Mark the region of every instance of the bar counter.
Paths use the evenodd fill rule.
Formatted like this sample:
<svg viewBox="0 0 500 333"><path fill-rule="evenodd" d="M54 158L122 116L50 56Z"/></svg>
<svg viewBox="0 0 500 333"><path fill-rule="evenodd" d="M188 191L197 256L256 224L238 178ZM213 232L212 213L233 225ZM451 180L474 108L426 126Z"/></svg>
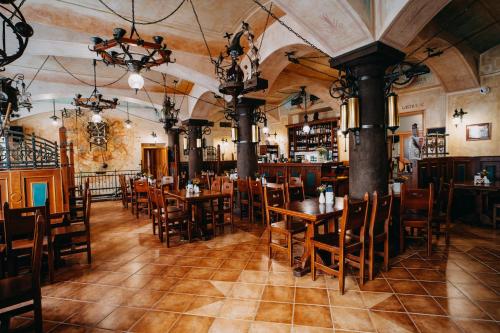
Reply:
<svg viewBox="0 0 500 333"><path fill-rule="evenodd" d="M338 177L335 171L337 166L342 165L342 162L326 162L322 163L314 162L304 162L300 163L296 162L288 162L284 163L258 163L258 172L266 177L287 179L289 177L301 177L304 181L305 190L306 194L312 196L317 195L316 190L319 185L323 183L329 183L334 185L336 194L341 195L348 192L348 177L346 177L346 172L342 173L342 177Z"/></svg>

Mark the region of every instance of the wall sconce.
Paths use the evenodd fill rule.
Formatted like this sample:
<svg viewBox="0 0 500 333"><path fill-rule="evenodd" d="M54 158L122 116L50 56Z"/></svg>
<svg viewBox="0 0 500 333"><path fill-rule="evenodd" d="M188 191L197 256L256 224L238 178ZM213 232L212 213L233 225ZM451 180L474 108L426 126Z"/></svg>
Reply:
<svg viewBox="0 0 500 333"><path fill-rule="evenodd" d="M252 124L251 131L252 143L259 143L260 141L260 130L259 126L254 124L253 126Z"/></svg>
<svg viewBox="0 0 500 333"><path fill-rule="evenodd" d="M468 113L466 111L465 113L461 107L459 112L456 108L452 116L452 123L457 127L460 122L461 124L464 115Z"/></svg>
<svg viewBox="0 0 500 333"><path fill-rule="evenodd" d="M347 143L346 138L349 131L348 124L348 105L345 101L340 106L340 130L344 137L345 141L345 153L347 150Z"/></svg>
<svg viewBox="0 0 500 333"><path fill-rule="evenodd" d="M221 139L221 143L224 144L228 142L228 139L224 137Z"/></svg>
<svg viewBox="0 0 500 333"><path fill-rule="evenodd" d="M189 149L188 146L188 140L187 136L184 136L183 139L183 146L184 150L188 150Z"/></svg>
<svg viewBox="0 0 500 333"><path fill-rule="evenodd" d="M157 134L153 131L151 132L151 136L154 140L155 139L157 138Z"/></svg>
<svg viewBox="0 0 500 333"><path fill-rule="evenodd" d="M348 100L347 112L348 114L348 130L354 133L355 137L355 142L358 146L360 144L359 133L360 128L359 109L359 98L357 97L350 97Z"/></svg>
<svg viewBox="0 0 500 333"><path fill-rule="evenodd" d="M398 95L392 92L387 97L387 128L391 130L392 134L399 128L399 123L398 102Z"/></svg>
<svg viewBox="0 0 500 333"><path fill-rule="evenodd" d="M203 146L202 140L201 138L197 138L196 141L196 148L202 148Z"/></svg>
<svg viewBox="0 0 500 333"><path fill-rule="evenodd" d="M269 133L269 129L267 123L267 118L265 118L264 121L264 127L262 129L262 133L263 131L264 135L268 135Z"/></svg>

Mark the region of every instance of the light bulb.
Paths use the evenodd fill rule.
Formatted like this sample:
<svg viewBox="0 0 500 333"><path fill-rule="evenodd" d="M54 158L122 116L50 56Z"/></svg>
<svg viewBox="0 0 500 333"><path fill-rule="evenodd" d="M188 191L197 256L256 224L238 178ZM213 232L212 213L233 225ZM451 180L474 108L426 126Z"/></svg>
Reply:
<svg viewBox="0 0 500 333"><path fill-rule="evenodd" d="M309 123L305 123L302 130L303 130L304 133L308 134L310 131L310 126L307 124Z"/></svg>
<svg viewBox="0 0 500 333"><path fill-rule="evenodd" d="M142 89L144 85L144 80L142 76L138 73L134 73L136 72L129 74L128 82L129 86L133 89L138 90Z"/></svg>
<svg viewBox="0 0 500 333"><path fill-rule="evenodd" d="M269 128L266 126L265 125L262 129L263 132L266 136L269 132Z"/></svg>
<svg viewBox="0 0 500 333"><path fill-rule="evenodd" d="M91 121L92 119L92 122L96 123L100 123L102 120L102 118L100 114L98 113L94 113L92 116Z"/></svg>
<svg viewBox="0 0 500 333"><path fill-rule="evenodd" d="M452 123L457 127L460 123L460 118L459 116L455 117L455 115L452 119Z"/></svg>
<svg viewBox="0 0 500 333"><path fill-rule="evenodd" d="M52 118L52 125L55 127L59 125L59 124L58 120L54 118L53 120Z"/></svg>
<svg viewBox="0 0 500 333"><path fill-rule="evenodd" d="M133 126L129 123L126 123L125 126L128 130L129 129Z"/></svg>

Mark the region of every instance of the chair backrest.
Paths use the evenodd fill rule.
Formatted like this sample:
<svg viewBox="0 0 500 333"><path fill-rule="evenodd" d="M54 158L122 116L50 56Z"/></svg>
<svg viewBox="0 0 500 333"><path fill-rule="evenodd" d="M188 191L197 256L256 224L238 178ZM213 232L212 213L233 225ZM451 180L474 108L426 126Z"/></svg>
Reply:
<svg viewBox="0 0 500 333"><path fill-rule="evenodd" d="M276 187L277 188L269 187L264 187L264 200L266 212L266 222L269 227L272 222L272 218L273 212L269 211L269 207L284 207L285 203L285 191L284 187L280 188ZM273 215L278 215L277 213Z"/></svg>
<svg viewBox="0 0 500 333"><path fill-rule="evenodd" d="M454 186L453 179L450 179L449 183L442 183L441 185L440 194L439 192L438 206L439 212L445 213L448 217L450 216L452 207L454 191Z"/></svg>
<svg viewBox="0 0 500 333"><path fill-rule="evenodd" d="M162 214L162 208L165 212L165 202L163 193L164 193L163 189L154 189L154 195L157 205L157 210L159 214Z"/></svg>
<svg viewBox="0 0 500 333"><path fill-rule="evenodd" d="M297 190L295 189L300 188L300 193L301 199L299 200L305 200L305 194L304 183L301 178L302 177L290 177L287 185L289 188L288 192L291 188L295 188L294 194ZM290 193L288 194L289 200L291 200L291 196Z"/></svg>
<svg viewBox="0 0 500 333"><path fill-rule="evenodd" d="M249 187L248 180L246 179L237 179L237 186L238 192L239 194L244 193L245 193L249 194Z"/></svg>
<svg viewBox="0 0 500 333"><path fill-rule="evenodd" d="M289 185L292 186L303 186L303 183L301 177L290 177L289 180Z"/></svg>
<svg viewBox="0 0 500 333"><path fill-rule="evenodd" d="M31 260L32 282L32 286L35 291L39 290L40 286L41 266L42 262L43 246L43 242L45 231L46 221L44 217L41 212L37 209L35 220L34 229L33 244Z"/></svg>
<svg viewBox="0 0 500 333"><path fill-rule="evenodd" d="M369 233L372 236L380 235L388 231L389 222L391 215L392 206L392 202L393 198L391 194L389 195L379 197L376 191L373 194L371 216L370 220Z"/></svg>
<svg viewBox="0 0 500 333"><path fill-rule="evenodd" d="M266 186L267 188L272 189L277 189L282 190L284 194L284 198L285 202L289 202L288 191L287 184L285 183L267 183Z"/></svg>
<svg viewBox="0 0 500 333"><path fill-rule="evenodd" d="M432 216L433 198L434 193L433 188L435 186L430 182L427 189L408 189L405 183L402 185L401 194L401 201L400 210L402 214L406 213L408 211L417 211L425 214L429 217Z"/></svg>
<svg viewBox="0 0 500 333"><path fill-rule="evenodd" d="M8 202L5 202L4 207L4 228L5 242L8 252L12 250L12 243L14 240L25 239L33 239L36 219L36 212L39 211L41 215L46 216L46 206L19 208L10 209Z"/></svg>
<svg viewBox="0 0 500 333"><path fill-rule="evenodd" d="M147 181L141 180L137 180L133 183L134 189L134 191L137 193L148 193L148 190L149 186Z"/></svg>
<svg viewBox="0 0 500 333"><path fill-rule="evenodd" d="M358 235L361 239L365 239L365 234L367 222L368 209L369 201L368 193L365 193L364 199L360 201L352 202L349 201L348 196L344 196L344 205L343 212L340 224L341 240L342 245L345 241L345 237L348 231L354 235Z"/></svg>
<svg viewBox="0 0 500 333"><path fill-rule="evenodd" d="M221 192L225 194L230 194L231 196L231 198L234 194L234 186L232 182L230 181L224 181L222 184Z"/></svg>
<svg viewBox="0 0 500 333"><path fill-rule="evenodd" d="M156 209L157 203L155 192L156 186L149 186L148 190L148 194L150 202L154 209L155 207Z"/></svg>
<svg viewBox="0 0 500 333"><path fill-rule="evenodd" d="M85 208L84 223L86 227L87 233L90 233L90 222L91 210L92 196L90 191L87 191L86 196L86 205L83 207Z"/></svg>
<svg viewBox="0 0 500 333"><path fill-rule="evenodd" d="M222 182L220 178L216 178L212 181L210 189L213 191L217 191L220 192L221 190L221 188Z"/></svg>
<svg viewBox="0 0 500 333"><path fill-rule="evenodd" d="M256 195L257 196L263 200L263 187L261 181L251 180L249 180L249 184L250 192L253 199Z"/></svg>

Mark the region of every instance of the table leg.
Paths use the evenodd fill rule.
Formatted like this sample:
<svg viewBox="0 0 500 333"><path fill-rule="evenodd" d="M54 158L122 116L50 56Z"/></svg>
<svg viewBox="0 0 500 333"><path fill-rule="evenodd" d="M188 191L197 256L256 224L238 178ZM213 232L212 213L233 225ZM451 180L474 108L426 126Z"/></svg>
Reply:
<svg viewBox="0 0 500 333"><path fill-rule="evenodd" d="M219 197L218 200L218 220L217 222L223 233L224 231L224 222L225 224L224 217L224 199L223 197ZM216 226L214 226L214 237L215 235L215 230ZM229 203L230 205L233 203Z"/></svg>
<svg viewBox="0 0 500 333"><path fill-rule="evenodd" d="M299 277L303 276L310 272L311 266L310 258L311 256L311 239L314 235L314 223L308 222L305 237L304 252L301 258L301 262L298 267L294 268L293 272L294 276Z"/></svg>

